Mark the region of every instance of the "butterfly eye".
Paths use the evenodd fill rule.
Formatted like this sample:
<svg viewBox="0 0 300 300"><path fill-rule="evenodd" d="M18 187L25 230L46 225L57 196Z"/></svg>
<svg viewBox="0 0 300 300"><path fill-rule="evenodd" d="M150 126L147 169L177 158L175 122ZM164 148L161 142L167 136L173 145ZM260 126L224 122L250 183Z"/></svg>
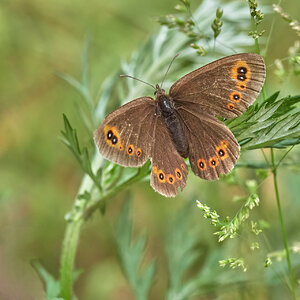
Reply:
<svg viewBox="0 0 300 300"><path fill-rule="evenodd" d="M154 93L155 97L156 96L157 92L156 90Z"/></svg>

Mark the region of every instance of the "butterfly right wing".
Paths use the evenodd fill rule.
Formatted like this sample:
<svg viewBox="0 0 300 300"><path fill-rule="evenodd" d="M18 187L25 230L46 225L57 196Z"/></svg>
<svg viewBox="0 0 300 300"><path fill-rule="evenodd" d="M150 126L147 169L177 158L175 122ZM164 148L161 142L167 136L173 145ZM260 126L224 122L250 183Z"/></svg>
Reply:
<svg viewBox="0 0 300 300"><path fill-rule="evenodd" d="M228 56L210 63L182 77L171 86L169 93L175 103L185 105L195 111L205 110L208 114L228 118L233 118L242 114L257 97L263 85L266 73L265 69L265 65L262 57L257 54L251 53L242 53Z"/></svg>
<svg viewBox="0 0 300 300"><path fill-rule="evenodd" d="M123 166L138 167L143 165L148 159L150 155L153 142L153 129L155 118L155 101L150 97L141 97L130 102L122 106L108 115L100 126L94 131L94 139L99 149L100 154L105 158L111 161Z"/></svg>
<svg viewBox="0 0 300 300"><path fill-rule="evenodd" d="M159 115L157 115L153 129L154 134L153 137L154 140L151 154L152 160L152 170L150 183L153 189L164 196L169 197L173 197L177 195L179 186L182 190L185 186L188 172L188 168L183 159L177 151L171 139L170 135L166 126L164 122Z"/></svg>

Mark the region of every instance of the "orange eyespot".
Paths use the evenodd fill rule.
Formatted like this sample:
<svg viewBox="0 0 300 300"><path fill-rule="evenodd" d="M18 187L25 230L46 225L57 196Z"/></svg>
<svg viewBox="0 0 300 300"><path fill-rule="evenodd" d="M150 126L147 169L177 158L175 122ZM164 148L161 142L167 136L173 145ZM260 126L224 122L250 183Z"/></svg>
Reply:
<svg viewBox="0 0 300 300"><path fill-rule="evenodd" d="M216 146L216 152L219 158L219 159L223 160L227 158L228 157L228 153L227 152L226 147L222 146L218 146L217 148Z"/></svg>
<svg viewBox="0 0 300 300"><path fill-rule="evenodd" d="M241 93L239 92L232 92L230 95L230 100L236 103L240 102L242 97Z"/></svg>
<svg viewBox="0 0 300 300"><path fill-rule="evenodd" d="M167 182L170 184L174 184L175 182L175 178L172 174L168 174L167 177Z"/></svg>
<svg viewBox="0 0 300 300"><path fill-rule="evenodd" d="M137 148L136 153L137 157L140 157L142 154L142 150L139 148Z"/></svg>
<svg viewBox="0 0 300 300"><path fill-rule="evenodd" d="M175 175L178 180L182 180L182 171L181 173L180 169L176 168L175 171Z"/></svg>
<svg viewBox="0 0 300 300"><path fill-rule="evenodd" d="M132 155L134 154L134 146L130 144L130 145L127 146L127 151L126 149L127 154L131 156Z"/></svg>
<svg viewBox="0 0 300 300"><path fill-rule="evenodd" d="M121 150L123 150L122 142L121 141L119 131L115 128L117 127L111 127L108 125L107 124L104 128L104 133L105 139L109 146L118 148Z"/></svg>
<svg viewBox="0 0 300 300"><path fill-rule="evenodd" d="M181 166L182 171L185 167L185 164L182 163Z"/></svg>
<svg viewBox="0 0 300 300"><path fill-rule="evenodd" d="M217 157L218 156L214 156L210 158L209 161L209 165L211 168L215 168L219 163L219 161Z"/></svg>
<svg viewBox="0 0 300 300"><path fill-rule="evenodd" d="M231 78L238 81L239 82L245 83L249 81L251 77L251 70L245 61L237 61L234 66L231 70Z"/></svg>
<svg viewBox="0 0 300 300"><path fill-rule="evenodd" d="M158 170L157 175L159 182L164 183L166 182L166 180L164 172L162 170Z"/></svg>
<svg viewBox="0 0 300 300"><path fill-rule="evenodd" d="M152 168L153 173L156 174L157 172L157 168L158 167L154 166Z"/></svg>
<svg viewBox="0 0 300 300"><path fill-rule="evenodd" d="M242 82L238 82L237 85L240 90L245 90L246 88L246 84Z"/></svg>
<svg viewBox="0 0 300 300"><path fill-rule="evenodd" d="M227 106L228 109L233 110L235 107L236 106L232 103L228 103Z"/></svg>
<svg viewBox="0 0 300 300"><path fill-rule="evenodd" d="M223 140L220 142L221 146L225 147L225 150L227 148L228 144L229 143L225 140Z"/></svg>
<svg viewBox="0 0 300 300"><path fill-rule="evenodd" d="M204 170L207 168L206 163L204 159L198 159L197 164L198 168L203 171Z"/></svg>

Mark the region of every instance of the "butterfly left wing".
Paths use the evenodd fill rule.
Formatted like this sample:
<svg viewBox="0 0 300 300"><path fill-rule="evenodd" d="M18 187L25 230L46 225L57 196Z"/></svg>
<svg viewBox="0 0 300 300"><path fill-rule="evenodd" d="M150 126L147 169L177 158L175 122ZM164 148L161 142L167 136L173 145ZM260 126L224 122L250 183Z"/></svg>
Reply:
<svg viewBox="0 0 300 300"><path fill-rule="evenodd" d="M256 98L261 90L265 77L265 65L262 57L257 54L251 53L243 53L230 56L217 60L202 67L184 76L174 83L170 89L169 94L176 104L186 105L196 111L201 108L211 115L227 118L233 118L243 113Z"/></svg>
<svg viewBox="0 0 300 300"><path fill-rule="evenodd" d="M99 149L100 154L107 159L123 166L138 167L143 165L149 159L153 141L153 126L155 119L155 101L150 97L141 97L130 102L122 106L108 115L100 126L96 130L94 133L94 139Z"/></svg>
<svg viewBox="0 0 300 300"><path fill-rule="evenodd" d="M157 115L153 129L154 135L154 143L152 149L151 155L152 159L152 168L150 184L155 191L167 197L173 197L177 195L179 186L182 190L185 186L188 172L188 168L183 159L179 154L176 149L172 141L166 126L160 116Z"/></svg>
<svg viewBox="0 0 300 300"><path fill-rule="evenodd" d="M213 116L207 114L194 111L184 106L178 107L178 113L181 119L182 124L189 143L189 158L192 171L198 176L207 180L214 180L219 178L221 174L227 174L234 166L239 156L240 148L233 134L225 125L225 124Z"/></svg>

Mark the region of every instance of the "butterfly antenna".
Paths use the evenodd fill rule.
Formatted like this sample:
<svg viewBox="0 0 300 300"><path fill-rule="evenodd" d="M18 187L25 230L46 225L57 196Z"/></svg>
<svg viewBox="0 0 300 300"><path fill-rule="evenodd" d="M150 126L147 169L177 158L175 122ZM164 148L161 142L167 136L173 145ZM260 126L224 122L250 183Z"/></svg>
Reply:
<svg viewBox="0 0 300 300"><path fill-rule="evenodd" d="M156 87L155 89L154 85L151 84L139 79L129 75L120 75L120 77L127 77L141 82L150 86L156 90Z"/></svg>
<svg viewBox="0 0 300 300"><path fill-rule="evenodd" d="M170 69L171 66L174 60L179 56L180 52L176 54L171 61L165 74L160 86L162 89L162 86Z"/></svg>

